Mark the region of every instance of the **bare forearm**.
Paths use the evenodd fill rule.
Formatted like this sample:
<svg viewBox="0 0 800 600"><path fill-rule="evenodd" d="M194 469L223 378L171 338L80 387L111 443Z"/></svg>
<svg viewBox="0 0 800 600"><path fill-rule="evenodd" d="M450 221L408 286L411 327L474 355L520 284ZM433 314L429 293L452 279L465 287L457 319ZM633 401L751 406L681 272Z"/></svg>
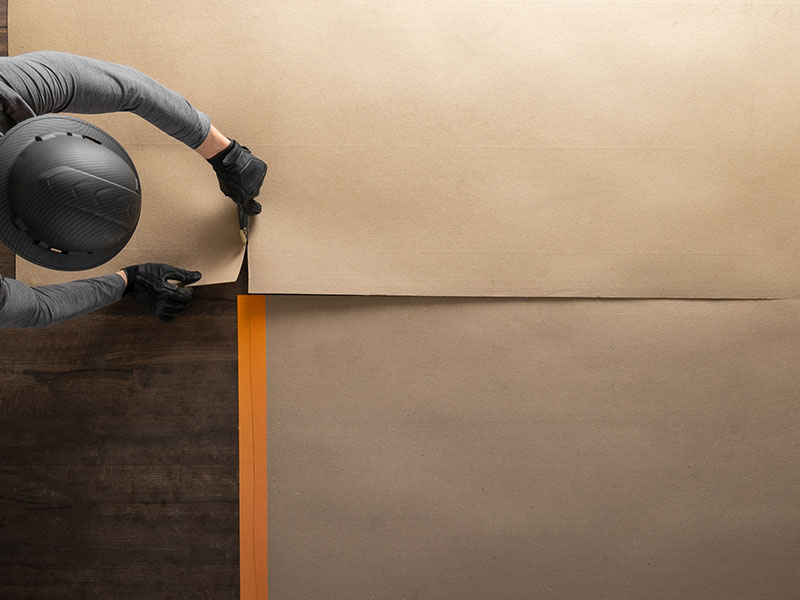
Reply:
<svg viewBox="0 0 800 600"><path fill-rule="evenodd" d="M212 124L210 127L208 136L205 140L196 150L203 158L207 159L211 158L227 148L230 143L230 139L225 136Z"/></svg>

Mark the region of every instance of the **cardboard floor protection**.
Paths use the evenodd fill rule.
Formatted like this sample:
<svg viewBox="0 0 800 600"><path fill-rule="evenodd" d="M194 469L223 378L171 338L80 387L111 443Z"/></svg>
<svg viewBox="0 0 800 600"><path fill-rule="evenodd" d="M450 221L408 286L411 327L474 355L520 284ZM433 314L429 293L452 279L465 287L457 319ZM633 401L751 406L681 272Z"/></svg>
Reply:
<svg viewBox="0 0 800 600"><path fill-rule="evenodd" d="M118 256L96 269L76 272L60 272L41 268L18 257L16 263L16 278L32 285L55 283L110 273L129 265L147 262L169 263L186 269L202 271L200 285L235 281L240 271L245 249L240 237L237 213L234 203L222 195L213 171L201 156L131 113L106 115L75 115L103 128L120 142L131 156L140 175L142 190L142 210L139 225L130 242ZM79 5L9 0L9 53L13 55L39 49L62 50L128 64L138 64L136 46L146 44L151 52L165 58L171 55L151 40L122 41L105 17L119 13L113 3L84 3L83 8L91 8L90 13L81 13ZM172 80L169 70L159 70L145 60L139 68L179 91L201 110L208 112L201 97L195 100L190 90L181 89L181 82ZM133 13L126 26L134 35L137 31L141 16ZM217 84L214 74L207 71L204 86L211 87ZM80 24L69 21L74 10L82 17ZM131 8L146 3L128 3Z"/></svg>
<svg viewBox="0 0 800 600"><path fill-rule="evenodd" d="M266 344L269 547L269 593L274 600L401 598L479 600L609 598L622 599L794 598L800 588L800 401L800 301L637 301L267 297Z"/></svg>
<svg viewBox="0 0 800 600"><path fill-rule="evenodd" d="M135 66L183 93L224 131L247 145L271 164L264 190L265 212L254 221L249 261L251 292L300 293L503 296L796 297L800 292L800 207L798 77L800 5L796 2L616 2L435 0L296 0L227 2L87 0L10 0L11 53L45 47L87 54ZM145 172L146 210L159 223L173 223L168 206L186 215L186 182L202 175L209 197L216 191L211 173L190 154L175 152L169 166L182 175L158 187L159 168ZM173 247L231 265L230 251L216 252L220 240L185 229ZM131 145L167 142L143 125L108 128ZM235 246L236 229L220 222L220 236ZM134 242L143 246L148 228L144 223ZM188 250L189 239L199 236L201 249ZM210 50L226 39L225 52Z"/></svg>

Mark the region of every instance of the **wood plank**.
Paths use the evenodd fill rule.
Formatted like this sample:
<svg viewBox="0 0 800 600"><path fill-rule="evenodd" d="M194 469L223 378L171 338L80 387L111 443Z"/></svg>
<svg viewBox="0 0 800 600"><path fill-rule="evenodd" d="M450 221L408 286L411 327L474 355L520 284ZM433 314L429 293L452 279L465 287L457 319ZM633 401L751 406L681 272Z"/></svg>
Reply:
<svg viewBox="0 0 800 600"><path fill-rule="evenodd" d="M10 330L2 332L2 375L0 382L0 511L0 598L75 597L75 589L82 588L81 597L145 597L157 593L160 597L237 598L238 585L238 481L236 367L236 294L245 284L200 288L188 314L167 325L144 316L127 300L100 312L57 326L36 331Z"/></svg>

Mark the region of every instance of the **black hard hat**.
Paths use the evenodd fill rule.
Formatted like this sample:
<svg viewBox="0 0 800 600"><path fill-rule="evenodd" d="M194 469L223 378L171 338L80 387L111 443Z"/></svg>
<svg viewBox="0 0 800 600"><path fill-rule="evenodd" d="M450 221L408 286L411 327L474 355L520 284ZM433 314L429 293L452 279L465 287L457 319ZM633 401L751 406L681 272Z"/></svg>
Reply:
<svg viewBox="0 0 800 600"><path fill-rule="evenodd" d="M44 115L21 121L0 139L0 239L24 259L47 268L69 271L84 270L102 265L120 252L130 239L138 223L141 206L140 181L133 162L119 143L98 127L76 118L58 115Z"/></svg>

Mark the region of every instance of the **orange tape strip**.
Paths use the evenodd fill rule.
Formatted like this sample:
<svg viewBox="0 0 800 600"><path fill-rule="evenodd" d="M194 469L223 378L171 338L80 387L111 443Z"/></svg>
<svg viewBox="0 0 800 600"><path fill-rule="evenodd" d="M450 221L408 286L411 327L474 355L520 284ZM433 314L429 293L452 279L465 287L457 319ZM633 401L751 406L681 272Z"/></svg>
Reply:
<svg viewBox="0 0 800 600"><path fill-rule="evenodd" d="M266 415L266 336L265 329L266 309L265 296L238 296L239 444L239 510L240 570L240 600L267 600L267 488Z"/></svg>

